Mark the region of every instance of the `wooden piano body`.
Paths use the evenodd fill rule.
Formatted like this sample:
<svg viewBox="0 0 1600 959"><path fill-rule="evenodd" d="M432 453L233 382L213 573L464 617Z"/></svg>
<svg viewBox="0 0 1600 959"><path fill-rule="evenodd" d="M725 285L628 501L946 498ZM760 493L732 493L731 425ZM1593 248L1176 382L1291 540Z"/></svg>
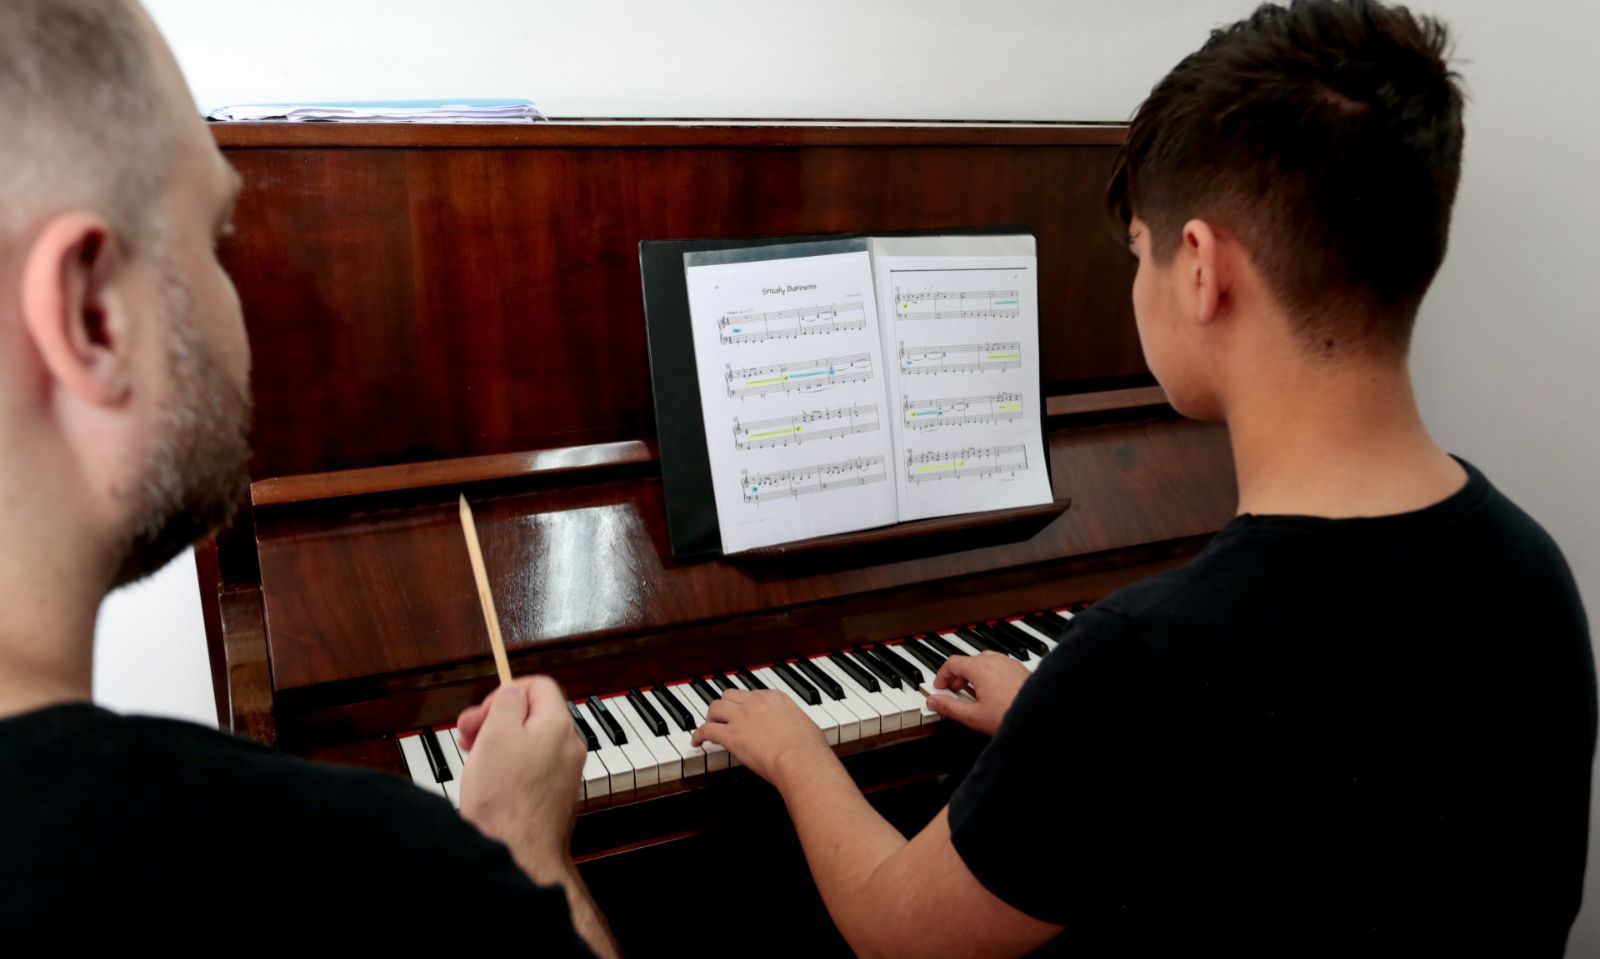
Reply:
<svg viewBox="0 0 1600 959"><path fill-rule="evenodd" d="M458 492L471 496L514 672L549 672L577 697L1097 597L1184 560L1231 517L1236 492L1225 430L1175 417L1144 365L1128 299L1134 264L1104 224L1100 196L1123 127L1058 125L548 124L527 127L232 125L214 133L246 184L224 259L243 301L254 357L253 500L234 527L198 553L220 724L298 755L404 772L394 734L446 722L493 687L494 668L454 505ZM673 561L666 536L638 267L639 240L953 228L1010 226L1037 236L1048 439L1055 490L1072 508L1021 541L978 528L940 539L777 560ZM645 947L654 924L693 901L704 865L737 848L753 863L741 885L786 892L792 909L817 911L780 807L743 769L586 805L575 842L587 876L627 946ZM907 829L937 807L974 740L938 724L851 746L847 764L879 805Z"/></svg>

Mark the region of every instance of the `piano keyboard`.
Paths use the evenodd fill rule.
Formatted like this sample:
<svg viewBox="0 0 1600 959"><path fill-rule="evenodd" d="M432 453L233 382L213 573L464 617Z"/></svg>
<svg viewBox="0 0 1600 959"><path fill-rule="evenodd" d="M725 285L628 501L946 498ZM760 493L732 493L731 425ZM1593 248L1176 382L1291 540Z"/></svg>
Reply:
<svg viewBox="0 0 1600 959"><path fill-rule="evenodd" d="M716 773L740 765L724 748L710 742L699 748L691 744L693 732L705 722L709 704L728 689L776 689L792 698L834 745L855 742L938 721L940 716L928 708L919 689L932 690L932 680L947 656L995 651L1016 658L1031 672L1063 636L1082 603L1071 608L1009 616L896 640L603 694L567 703L587 747L579 799L622 795L656 785ZM467 755L452 725L414 731L397 737L413 783L444 798L459 808L461 775Z"/></svg>

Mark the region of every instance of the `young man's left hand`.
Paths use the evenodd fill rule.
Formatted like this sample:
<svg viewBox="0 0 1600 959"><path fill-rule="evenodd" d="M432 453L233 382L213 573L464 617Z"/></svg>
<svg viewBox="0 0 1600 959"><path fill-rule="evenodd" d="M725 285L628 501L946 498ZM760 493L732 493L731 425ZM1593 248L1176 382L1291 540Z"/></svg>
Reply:
<svg viewBox="0 0 1600 959"><path fill-rule="evenodd" d="M777 690L728 690L708 708L708 720L693 736L695 746L709 741L722 746L758 775L783 790L782 778L789 770L803 770L833 757L820 728L787 696Z"/></svg>

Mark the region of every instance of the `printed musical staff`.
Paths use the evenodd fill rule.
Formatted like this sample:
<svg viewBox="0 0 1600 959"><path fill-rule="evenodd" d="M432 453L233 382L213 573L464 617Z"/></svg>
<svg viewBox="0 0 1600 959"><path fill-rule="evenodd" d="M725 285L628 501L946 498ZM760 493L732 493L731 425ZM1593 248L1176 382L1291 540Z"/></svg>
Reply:
<svg viewBox="0 0 1600 959"><path fill-rule="evenodd" d="M968 477L979 478L1004 474L1010 477L1028 468L1027 450L1023 444L1001 446L979 447L920 453L907 449L907 480L916 485L931 481L957 480Z"/></svg>
<svg viewBox="0 0 1600 959"><path fill-rule="evenodd" d="M899 350L900 372L907 375L1018 369L1022 366L1021 342L1014 341L959 345L916 347L907 347L902 340Z"/></svg>
<svg viewBox="0 0 1600 959"><path fill-rule="evenodd" d="M903 397L902 412L905 425L909 429L921 432L963 425L986 425L1013 422L1023 418L1023 398L1021 393L1000 392L992 395L954 397L914 400Z"/></svg>
<svg viewBox="0 0 1600 959"><path fill-rule="evenodd" d="M721 342L725 344L751 343L831 333L837 331L860 330L865 327L865 311L863 301L819 305L754 314L729 313L722 316L719 323Z"/></svg>
<svg viewBox="0 0 1600 959"><path fill-rule="evenodd" d="M863 404L805 411L796 415L746 422L736 418L733 423L735 449L743 450L800 444L878 430L880 426L878 405Z"/></svg>
<svg viewBox="0 0 1600 959"><path fill-rule="evenodd" d="M903 320L975 319L1015 318L1020 314L1019 290L981 291L911 291L896 289L895 302L896 318Z"/></svg>
<svg viewBox="0 0 1600 959"><path fill-rule="evenodd" d="M883 456L868 456L838 462L765 473L741 472L742 495L745 503L759 503L787 497L798 498L805 495L884 482L888 477Z"/></svg>
<svg viewBox="0 0 1600 959"><path fill-rule="evenodd" d="M737 369L728 367L725 376L728 397L733 398L763 396L774 392L817 391L836 384L864 381L872 378L871 354L866 353L801 361L783 364Z"/></svg>

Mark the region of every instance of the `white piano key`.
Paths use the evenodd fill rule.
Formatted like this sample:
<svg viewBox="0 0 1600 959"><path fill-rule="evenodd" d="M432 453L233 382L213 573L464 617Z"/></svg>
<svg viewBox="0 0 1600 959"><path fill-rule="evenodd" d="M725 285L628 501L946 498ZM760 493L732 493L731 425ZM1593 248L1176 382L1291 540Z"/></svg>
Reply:
<svg viewBox="0 0 1600 959"><path fill-rule="evenodd" d="M464 768L464 764L449 730L435 730L435 735L452 776L452 780L443 784L447 796L455 808L460 809L460 790Z"/></svg>
<svg viewBox="0 0 1600 959"><path fill-rule="evenodd" d="M1047 649L1053 651L1058 644L1048 636L1019 619L1009 621L1018 628L1025 631L1046 645Z"/></svg>
<svg viewBox="0 0 1600 959"><path fill-rule="evenodd" d="M940 635L957 648L974 656L981 654L982 649L973 646L953 632ZM1032 654L1030 650L1028 659L1020 664L1031 673L1036 669L1041 660L1040 656Z"/></svg>
<svg viewBox="0 0 1600 959"><path fill-rule="evenodd" d="M464 771L464 760L460 753L453 734L454 728L447 729L436 729L435 733L445 757L447 765L456 781L460 781Z"/></svg>
<svg viewBox="0 0 1600 959"><path fill-rule="evenodd" d="M730 767L736 767L744 765L741 761L729 751L729 763ZM719 695L723 692L722 687L714 682L710 677L705 677L707 682L711 682L714 688L719 691ZM735 687L739 689L744 689L743 685L738 683L736 678L731 674L722 674L735 681Z"/></svg>
<svg viewBox="0 0 1600 959"><path fill-rule="evenodd" d="M823 668L819 660L826 660L826 656L811 656L811 663L836 682L841 692L845 693L843 700L835 700L834 696L827 695L827 690L818 686L818 692L822 694L822 703L831 704L836 715L841 705L849 711L855 718L860 731L856 737L866 740L883 733L883 717L878 715L878 711L862 701L851 686L840 680L834 670Z"/></svg>
<svg viewBox="0 0 1600 959"><path fill-rule="evenodd" d="M900 644L884 644L884 647L892 651L911 663L925 674L920 685L930 691L933 678L932 671L926 669L926 665L910 653L902 649ZM920 723L924 725L940 721L941 715L929 708L921 693L914 684L909 690L910 695L917 697Z"/></svg>
<svg viewBox="0 0 1600 959"><path fill-rule="evenodd" d="M1062 618L1069 621L1073 620L1076 615L1067 609L1059 609L1054 612Z"/></svg>
<svg viewBox="0 0 1600 959"><path fill-rule="evenodd" d="M982 652L981 648L974 647L957 634L952 632L938 634L945 640L958 650L965 655L976 656Z"/></svg>
<svg viewBox="0 0 1600 959"><path fill-rule="evenodd" d="M679 695L679 699L702 726L707 720L706 705L697 693L685 682L671 686ZM707 741L700 747L705 751L707 772L715 772L729 768L729 754L725 748L715 743Z"/></svg>
<svg viewBox="0 0 1600 959"><path fill-rule="evenodd" d="M901 709L901 728L908 729L917 726L924 721L923 697L913 688L907 686L904 682L898 687L891 686L880 681L880 692Z"/></svg>
<svg viewBox="0 0 1600 959"><path fill-rule="evenodd" d="M435 780L434 776L419 734L415 733L397 737L409 772L414 783L429 792L444 798L448 798L442 785Z"/></svg>
<svg viewBox="0 0 1600 959"><path fill-rule="evenodd" d="M681 780L683 775L682 758L666 739L653 733L626 696L622 695L606 699L606 707L619 716L619 720L632 727L631 740L636 738L655 758L656 770L661 782Z"/></svg>
<svg viewBox="0 0 1600 959"><path fill-rule="evenodd" d="M914 716L910 717L900 703L888 695L887 687L880 683L879 690L875 692L867 689L834 661L825 657L821 657L816 661L818 666L836 679L844 688L861 702L875 711L879 718L879 734L886 734L916 723Z"/></svg>
<svg viewBox="0 0 1600 959"><path fill-rule="evenodd" d="M614 795L633 791L636 787L636 781L632 764L622 749L612 743L604 725L587 701L579 705L597 735L598 749L597 754L608 772L610 780L609 794Z"/></svg>
<svg viewBox="0 0 1600 959"><path fill-rule="evenodd" d="M819 704L815 708L819 708L830 715L836 724L840 743L855 741L862 737L861 719L847 704L834 700L801 672L792 664L788 664L798 675L819 692ZM784 681L777 676L779 683Z"/></svg>
<svg viewBox="0 0 1600 959"><path fill-rule="evenodd" d="M678 753L682 762L682 774L685 778L704 774L707 769L707 756L705 750L692 744L692 732L684 732L677 724L673 717L657 702L651 701L666 723L667 741ZM674 695L671 687L664 686L658 687L687 709L687 705L682 703L682 696ZM644 696L653 699L654 690L646 690Z"/></svg>
<svg viewBox="0 0 1600 959"><path fill-rule="evenodd" d="M656 755L640 738L619 708L619 703L626 701L623 694L612 694L601 697L605 707L616 720L624 732L626 741L619 747L633 768L635 788L642 789L659 784L661 780L661 772Z"/></svg>
<svg viewBox="0 0 1600 959"><path fill-rule="evenodd" d="M804 711L822 731L829 745L837 745L840 741L840 730L837 722L831 714L819 707L813 707L806 703L796 694L770 668L750 669L752 674L770 689L777 690L787 696Z"/></svg>
<svg viewBox="0 0 1600 959"><path fill-rule="evenodd" d="M845 695L844 701L857 715L861 722L862 738L870 738L898 729L898 712L851 681L847 675L825 656L811 657L811 664L839 684Z"/></svg>
<svg viewBox="0 0 1600 959"><path fill-rule="evenodd" d="M586 751L580 787L581 798L590 799L597 799L609 794L610 775L597 751Z"/></svg>
<svg viewBox="0 0 1600 959"><path fill-rule="evenodd" d="M464 762L469 758L469 751L462 746L458 727L451 727L449 734L460 755Z"/></svg>

